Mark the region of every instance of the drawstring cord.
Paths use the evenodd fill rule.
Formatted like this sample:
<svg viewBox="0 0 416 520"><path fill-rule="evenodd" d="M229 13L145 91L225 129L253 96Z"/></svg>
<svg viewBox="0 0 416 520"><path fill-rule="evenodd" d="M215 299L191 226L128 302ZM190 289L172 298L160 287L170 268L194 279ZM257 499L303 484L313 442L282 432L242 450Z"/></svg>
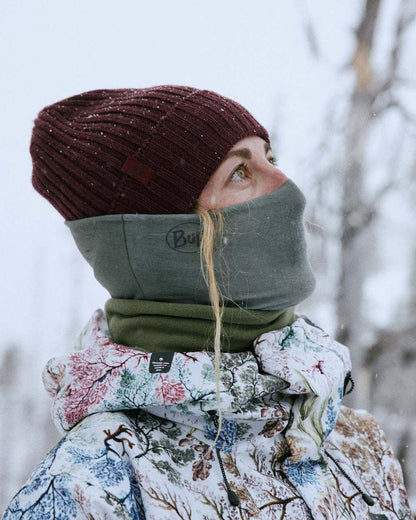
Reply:
<svg viewBox="0 0 416 520"><path fill-rule="evenodd" d="M375 505L375 500L358 485L342 467L334 457L325 449L324 451L327 456L338 468L343 475L357 490L361 495L365 503L369 506ZM236 494L231 488L226 475L224 468L220 450L219 448L215 448L219 465L223 479L227 492L229 502L232 506L237 507L240 505L240 500ZM207 412L212 420L216 428L218 428L218 418L216 410L209 410Z"/></svg>
<svg viewBox="0 0 416 520"><path fill-rule="evenodd" d="M324 450L326 455L331 459L341 472L346 479L358 490L362 497L364 501L368 506L372 506L375 504L375 500L367 493L363 491L359 485L355 482L341 466L335 458L326 450Z"/></svg>
<svg viewBox="0 0 416 520"><path fill-rule="evenodd" d="M221 453L219 448L215 448L220 468L225 486L227 491L228 499L231 505L235 507L240 506L240 500L235 492L231 488L225 473L223 462L221 457ZM210 410L206 412L210 415L216 428L218 428L218 416L216 410Z"/></svg>

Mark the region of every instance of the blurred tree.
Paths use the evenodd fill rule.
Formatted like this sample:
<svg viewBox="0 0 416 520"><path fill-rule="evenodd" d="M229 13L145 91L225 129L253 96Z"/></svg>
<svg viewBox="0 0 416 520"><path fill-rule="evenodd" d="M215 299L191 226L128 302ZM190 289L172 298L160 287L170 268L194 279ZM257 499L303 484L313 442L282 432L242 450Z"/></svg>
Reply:
<svg viewBox="0 0 416 520"><path fill-rule="evenodd" d="M400 62L406 50L404 43L406 32L416 19L416 3L411 0L400 0L392 30L391 43L382 65L374 65L374 50L387 33L384 26L381 39L376 32L380 26L382 0L366 0L354 32L354 45L352 56L344 70L348 77L343 79L342 87L330 105L323 126L324 131L314 159L309 161L317 166L313 182L309 217L311 230L318 238L318 248L312 252L312 259L318 270L328 278L327 293L333 302L337 325L336 338L351 347L354 370L358 390L350 403L358 407L369 406L370 379L365 361L367 347L373 336L368 333L369 325L363 301L363 288L374 264L378 262L376 247L376 223L384 199L394 190L409 191L409 184L416 182L416 178L410 179L404 166L402 149L408 125L413 123L412 116L401 99L398 87L404 80L400 75ZM379 163L374 167L371 151L383 145L383 141L389 145L378 151ZM393 111L397 118L395 135L389 134L390 118ZM378 186L370 182L369 166L377 172ZM315 41L316 37L311 38L311 24L303 24L308 27L307 41ZM313 43L312 51L315 56L317 44Z"/></svg>
<svg viewBox="0 0 416 520"><path fill-rule="evenodd" d="M0 349L3 353L0 359L0 448L0 514L20 486L25 482L33 468L39 464L40 460L58 439L59 435L52 423L50 415L50 404L46 396L39 397L30 390L30 381L25 380L25 364L33 364L33 360L23 356L20 347L13 343ZM37 434L42 431L42 435Z"/></svg>
<svg viewBox="0 0 416 520"><path fill-rule="evenodd" d="M17 416L15 412L17 407L21 406L20 401L20 396L16 389L19 387L19 367L21 362L18 345L10 344L4 348L2 356L0 360L0 416L1 420L0 437L0 444L3 448L0 452L0 466L1 470L0 477L0 507L6 504L7 499L10 499L8 483L19 479L20 475L15 474L19 471L19 466L20 459L16 451L16 445L13 441L17 428Z"/></svg>
<svg viewBox="0 0 416 520"><path fill-rule="evenodd" d="M385 183L369 197L364 195L365 160L372 126L375 120L373 114L380 118L383 112L401 105L394 98L393 90L403 49L403 39L405 30L416 18L415 4L405 0L401 1L396 23L386 71L375 71L371 59L381 0L367 0L360 22L356 31L356 46L351 65L355 75L355 82L350 98L350 106L345 123L343 154L342 162L339 168L342 194L341 205L341 235L340 254L341 264L338 289L336 301L338 324L337 338L341 342L351 346L353 362L359 381L360 392L356 393L355 405L368 407L369 381L365 362L365 346L362 332L366 321L362 306L363 296L363 286L366 274L365 263L365 254L368 237L367 230L377 215L383 196L391 190L397 181L393 175L389 175Z"/></svg>
<svg viewBox="0 0 416 520"><path fill-rule="evenodd" d="M411 396L415 392L416 350L416 233L408 238L415 243L408 301L403 302L404 312L393 310L391 323L380 331L370 323L364 295L365 282L380 263L378 241L390 239L377 227L384 200L396 191L403 199L416 196L416 160L409 165L409 157L416 157L415 133L416 118L407 107L401 87L416 90L416 77L404 77L401 68L402 60L415 51L405 44L410 28L415 29L416 7L414 0L398 0L394 19L390 19L390 38L386 38L386 25L381 18L387 7L391 9L393 3L380 0L366 0L355 28L352 56L344 70L348 77L329 108L321 141L316 152L312 202L309 217L311 230L319 239L320 248L312 251L312 262L327 280L325 292L319 295L332 301L337 328L336 339L351 348L356 390L346 402L352 406L369 409L377 415L402 462L410 496L416 496L416 483L411 456L416 454L415 405ZM304 22L312 54L316 58L316 36L311 37L312 25ZM414 76L415 68L405 70ZM380 47L385 51L380 60Z"/></svg>

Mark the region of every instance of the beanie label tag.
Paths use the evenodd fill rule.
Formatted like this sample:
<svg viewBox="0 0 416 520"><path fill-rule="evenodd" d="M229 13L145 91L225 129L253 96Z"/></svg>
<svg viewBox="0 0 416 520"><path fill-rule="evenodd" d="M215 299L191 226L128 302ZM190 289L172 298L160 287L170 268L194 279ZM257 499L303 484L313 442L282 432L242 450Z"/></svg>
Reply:
<svg viewBox="0 0 416 520"><path fill-rule="evenodd" d="M133 156L129 156L126 160L122 168L122 172L128 175L142 183L147 186L150 180L155 173L153 169L146 165L141 163L135 158Z"/></svg>

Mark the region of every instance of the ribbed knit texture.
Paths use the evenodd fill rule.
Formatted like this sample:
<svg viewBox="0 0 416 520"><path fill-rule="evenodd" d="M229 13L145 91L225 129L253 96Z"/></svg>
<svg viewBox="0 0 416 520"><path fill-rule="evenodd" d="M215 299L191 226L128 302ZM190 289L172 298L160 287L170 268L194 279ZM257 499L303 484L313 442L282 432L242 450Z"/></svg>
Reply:
<svg viewBox="0 0 416 520"><path fill-rule="evenodd" d="M106 89L86 92L45 107L35 120L30 149L33 161L32 185L68 220L108 214L159 214L188 213L210 177L231 147L245 137L257 135L269 142L268 133L245 108L234 101L213 92L189 87L168 85L142 89ZM125 174L132 157L141 173Z"/></svg>

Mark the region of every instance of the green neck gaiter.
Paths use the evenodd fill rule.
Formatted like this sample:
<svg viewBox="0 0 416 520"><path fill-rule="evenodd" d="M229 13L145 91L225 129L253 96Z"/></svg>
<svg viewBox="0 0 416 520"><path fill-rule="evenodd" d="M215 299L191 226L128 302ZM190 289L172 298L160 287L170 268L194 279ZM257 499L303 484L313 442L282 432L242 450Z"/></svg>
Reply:
<svg viewBox="0 0 416 520"><path fill-rule="evenodd" d="M119 299L112 299L106 301L105 310L111 339L117 343L136 348L148 352L181 352L200 351L206 349L213 349L213 335L215 320L211 305L169 303L143 300ZM273 311L247 310L236 307L225 307L222 322L222 352L239 352L251 349L253 340L261 334L265 332L282 328L293 323L296 318L294 306L281 310Z"/></svg>
<svg viewBox="0 0 416 520"><path fill-rule="evenodd" d="M66 222L70 229L81 252L93 268L96 278L109 292L112 298L165 302L183 304L210 305L209 291L201 270L200 247L202 229L199 214L151 215L121 215L105 215ZM261 197L221 209L223 220L222 240L216 242L214 249L215 276L226 307L242 307L246 309L267 311L292 307L307 298L314 290L315 280L308 258L303 216L306 199L294 182L289 179L278 189Z"/></svg>

